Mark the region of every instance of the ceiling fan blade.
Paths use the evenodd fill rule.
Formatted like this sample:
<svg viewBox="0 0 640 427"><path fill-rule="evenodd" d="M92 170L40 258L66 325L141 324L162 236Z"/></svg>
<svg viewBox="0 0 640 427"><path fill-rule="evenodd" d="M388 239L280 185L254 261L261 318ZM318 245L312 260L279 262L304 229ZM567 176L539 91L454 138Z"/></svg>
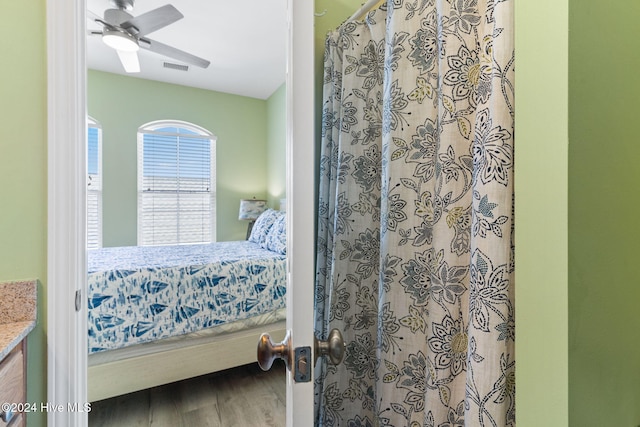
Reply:
<svg viewBox="0 0 640 427"><path fill-rule="evenodd" d="M133 51L133 52L117 50L118 56L124 68L127 73L135 73L140 72L140 67L137 52Z"/></svg>
<svg viewBox="0 0 640 427"><path fill-rule="evenodd" d="M102 17L98 15L90 10L87 9L87 18L92 20L94 21L98 20L102 20Z"/></svg>
<svg viewBox="0 0 640 427"><path fill-rule="evenodd" d="M170 58L189 64L197 66L202 68L206 68L210 65L210 61L204 59L167 45L150 39L145 38L143 39L139 39L139 45L140 47Z"/></svg>
<svg viewBox="0 0 640 427"><path fill-rule="evenodd" d="M151 33L183 18L183 15L173 6L169 4L166 5L125 21L120 24L122 28L137 36L142 36Z"/></svg>
<svg viewBox="0 0 640 427"><path fill-rule="evenodd" d="M100 16L96 14L89 10L87 10L87 18L97 24L105 28L112 29L116 29L113 25L108 22L107 22ZM93 30L90 28L89 27L88 31L97 33L97 30ZM90 27L93 25L89 24Z"/></svg>

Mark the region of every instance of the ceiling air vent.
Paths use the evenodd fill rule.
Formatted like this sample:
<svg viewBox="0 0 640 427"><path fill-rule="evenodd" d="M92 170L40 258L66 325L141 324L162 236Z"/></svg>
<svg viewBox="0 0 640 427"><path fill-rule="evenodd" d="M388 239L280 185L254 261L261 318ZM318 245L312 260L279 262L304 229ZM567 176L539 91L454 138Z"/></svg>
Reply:
<svg viewBox="0 0 640 427"><path fill-rule="evenodd" d="M186 65L172 63L168 62L164 62L163 64L164 68L166 68L183 71L188 71L189 67Z"/></svg>

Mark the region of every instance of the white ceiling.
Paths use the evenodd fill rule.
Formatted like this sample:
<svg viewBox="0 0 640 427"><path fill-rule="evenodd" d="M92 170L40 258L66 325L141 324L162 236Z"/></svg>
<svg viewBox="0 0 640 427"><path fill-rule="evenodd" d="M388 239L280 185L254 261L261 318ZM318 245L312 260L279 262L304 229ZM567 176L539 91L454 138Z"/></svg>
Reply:
<svg viewBox="0 0 640 427"><path fill-rule="evenodd" d="M187 72L165 68L163 62L182 63L143 49L138 51L141 72L127 75L143 78L263 99L267 98L285 82L286 58L286 0L136 0L131 15L136 16L169 3L183 14L184 18L145 37L171 46L211 61L207 69L190 66ZM104 44L99 36L87 36L87 68L126 75L115 51ZM114 8L109 0L87 0L87 9L102 18L105 9ZM102 26L89 19L87 26L88 30L101 30Z"/></svg>

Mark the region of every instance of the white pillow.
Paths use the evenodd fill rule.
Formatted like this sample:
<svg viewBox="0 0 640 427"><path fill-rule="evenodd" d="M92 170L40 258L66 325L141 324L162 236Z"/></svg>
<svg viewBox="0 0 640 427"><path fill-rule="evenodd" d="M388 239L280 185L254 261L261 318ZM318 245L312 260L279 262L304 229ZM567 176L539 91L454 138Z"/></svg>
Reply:
<svg viewBox="0 0 640 427"><path fill-rule="evenodd" d="M269 230L267 234L266 241L266 249L285 255L286 255L286 216L283 211L281 216L278 217Z"/></svg>
<svg viewBox="0 0 640 427"><path fill-rule="evenodd" d="M248 240L256 243L262 246L266 244L267 235L270 229L273 224L278 218L281 213L272 209L268 209L260 215L256 220L253 226L250 236Z"/></svg>

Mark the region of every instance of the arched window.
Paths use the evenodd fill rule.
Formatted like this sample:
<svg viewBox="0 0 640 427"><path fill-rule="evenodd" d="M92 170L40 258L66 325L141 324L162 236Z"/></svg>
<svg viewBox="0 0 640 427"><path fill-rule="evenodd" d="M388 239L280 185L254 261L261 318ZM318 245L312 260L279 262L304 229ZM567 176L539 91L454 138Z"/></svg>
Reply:
<svg viewBox="0 0 640 427"><path fill-rule="evenodd" d="M202 243L208 243L216 240L215 136L210 132L198 126L189 123L176 121L156 121L142 126L138 132L138 246Z"/></svg>
<svg viewBox="0 0 640 427"><path fill-rule="evenodd" d="M102 247L102 130L100 124L92 118L88 116L87 123L87 228L87 249L94 249Z"/></svg>

